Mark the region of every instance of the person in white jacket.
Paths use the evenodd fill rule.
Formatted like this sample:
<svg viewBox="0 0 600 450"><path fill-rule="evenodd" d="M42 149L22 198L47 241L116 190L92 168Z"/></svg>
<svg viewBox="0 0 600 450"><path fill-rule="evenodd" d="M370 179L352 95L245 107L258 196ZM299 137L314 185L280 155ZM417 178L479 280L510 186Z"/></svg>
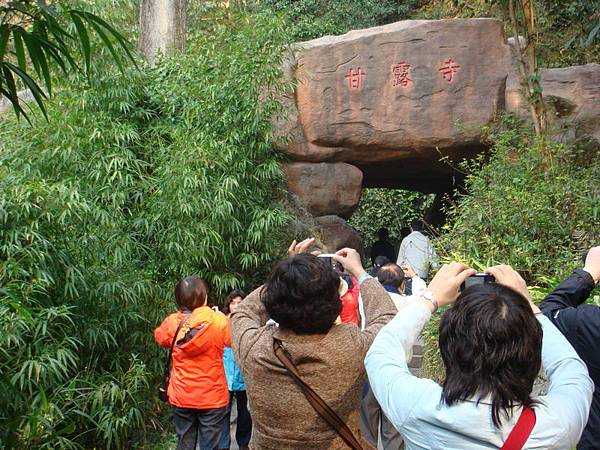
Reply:
<svg viewBox="0 0 600 450"><path fill-rule="evenodd" d="M421 222L413 222L412 227L413 231L402 240L399 250L397 260L397 264L401 266L409 265L413 267L420 278L426 281L428 280L429 272L431 268L436 268L438 264L438 258L434 248L429 238L421 232Z"/></svg>
<svg viewBox="0 0 600 450"><path fill-rule="evenodd" d="M465 289L458 297L458 288L464 280L475 272L463 264L453 263L441 267L421 299L408 306L380 331L364 359L371 387L386 416L403 436L407 450L447 450L496 449L501 448L525 409L535 414L535 423L523 447L530 450L571 449L575 447L587 422L594 387L585 365L569 343L531 300L526 284L516 271L508 266L496 266L485 270L496 278L496 283L481 284ZM429 379L422 379L411 375L407 365L407 353L433 313L440 307L452 304L456 300L454 306L446 311L441 321L439 342L441 355L446 369L446 378L443 387ZM549 378L548 394L534 398L530 392L541 366Z"/></svg>

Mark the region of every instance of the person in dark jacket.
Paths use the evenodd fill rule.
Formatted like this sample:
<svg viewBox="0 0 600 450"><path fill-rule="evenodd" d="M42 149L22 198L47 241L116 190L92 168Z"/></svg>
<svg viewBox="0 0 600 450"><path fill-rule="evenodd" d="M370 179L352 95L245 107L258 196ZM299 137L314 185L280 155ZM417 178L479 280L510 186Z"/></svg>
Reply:
<svg viewBox="0 0 600 450"><path fill-rule="evenodd" d="M396 252L393 245L389 241L389 233L388 229L381 227L377 233L378 237L378 241L374 242L371 249L371 259L374 265L375 263L375 259L379 256L385 256L390 262L396 258Z"/></svg>
<svg viewBox="0 0 600 450"><path fill-rule="evenodd" d="M600 308L592 304L583 304L590 295L600 277L600 246L591 249L586 256L583 269L577 269L551 293L545 298L540 307L543 312L565 336L588 367L589 374L595 386L589 419L586 427L577 446L577 450L600 450Z"/></svg>

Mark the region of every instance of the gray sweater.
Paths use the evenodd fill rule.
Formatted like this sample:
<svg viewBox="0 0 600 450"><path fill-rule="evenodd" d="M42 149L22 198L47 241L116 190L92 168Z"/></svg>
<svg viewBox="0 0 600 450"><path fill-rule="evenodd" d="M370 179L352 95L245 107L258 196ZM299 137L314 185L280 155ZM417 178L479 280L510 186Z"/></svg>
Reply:
<svg viewBox="0 0 600 450"><path fill-rule="evenodd" d="M234 353L245 378L254 427L250 447L254 450L347 449L348 447L332 428L316 413L299 388L273 353L273 337L280 339L306 383L312 387L346 423L359 438L359 412L362 390L367 378L363 360L378 331L395 316L397 310L387 293L375 279L367 279L360 287L366 318L366 326L363 332L353 324L334 325L326 334L298 335L289 330L266 324L268 317L260 298L260 288L251 293L240 305L232 317L232 340Z"/></svg>

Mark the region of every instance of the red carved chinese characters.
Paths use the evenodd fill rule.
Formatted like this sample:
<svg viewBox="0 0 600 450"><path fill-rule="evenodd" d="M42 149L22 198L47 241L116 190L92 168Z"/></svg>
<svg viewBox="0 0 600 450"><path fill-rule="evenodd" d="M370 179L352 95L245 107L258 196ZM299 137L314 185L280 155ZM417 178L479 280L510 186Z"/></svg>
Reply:
<svg viewBox="0 0 600 450"><path fill-rule="evenodd" d="M407 87L409 83L412 83L412 81L409 77L409 71L412 66L404 61L401 61L392 67L392 72L394 76L393 82L393 86L398 86Z"/></svg>
<svg viewBox="0 0 600 450"><path fill-rule="evenodd" d="M361 78L367 74L362 71L360 67L355 70L350 68L348 73L345 77L348 81L348 89L360 89L361 85Z"/></svg>
<svg viewBox="0 0 600 450"><path fill-rule="evenodd" d="M460 68L460 65L456 64L450 57L449 59L443 62L443 66L439 69L438 69L441 73L444 79L446 79L450 84L454 78L454 74L456 74Z"/></svg>

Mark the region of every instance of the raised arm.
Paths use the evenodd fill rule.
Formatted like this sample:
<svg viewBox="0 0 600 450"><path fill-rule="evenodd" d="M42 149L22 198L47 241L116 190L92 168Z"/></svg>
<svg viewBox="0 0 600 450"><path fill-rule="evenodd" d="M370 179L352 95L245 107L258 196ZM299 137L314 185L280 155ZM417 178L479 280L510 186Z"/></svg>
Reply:
<svg viewBox="0 0 600 450"><path fill-rule="evenodd" d="M411 303L388 324L381 329L367 353L365 363L370 385L377 400L386 416L399 431L410 412L419 402L422 394L431 390L441 390L440 386L432 380L419 378L412 375L408 367L408 353L412 348L416 339L431 316L431 311L428 306L420 302Z"/></svg>
<svg viewBox="0 0 600 450"><path fill-rule="evenodd" d="M595 285L594 279L588 272L582 269L576 269L573 274L556 287L543 301L540 306L541 310L547 315L551 312L567 308L576 308L588 298Z"/></svg>
<svg viewBox="0 0 600 450"><path fill-rule="evenodd" d="M559 329L564 334L570 339L574 339L581 327L591 320L590 314L583 314L578 308L589 296L600 276L600 247L593 247L587 254L584 269L576 269L571 276L564 281L551 292L543 301L539 307L542 311ZM589 308L594 312L594 307ZM597 312L593 316L599 316Z"/></svg>
<svg viewBox="0 0 600 450"><path fill-rule="evenodd" d="M542 311L549 316L555 311L561 310L567 308L576 308L588 298L596 283L600 278L600 245L589 250L585 262L584 268L575 270L571 276L564 281L551 293L545 298L541 305Z"/></svg>
<svg viewBox="0 0 600 450"><path fill-rule="evenodd" d="M371 345L375 337L383 327L393 319L397 312L397 309L387 292L381 285L378 280L368 276L360 286L361 295L365 319L365 324L364 328L361 332L361 339L363 346L364 355Z"/></svg>
<svg viewBox="0 0 600 450"><path fill-rule="evenodd" d="M236 310L231 316L231 321L232 347L236 359L242 369L247 355L250 350L257 340L268 319L266 310L260 299L260 292L262 287L255 290L246 297L239 305Z"/></svg>
<svg viewBox="0 0 600 450"><path fill-rule="evenodd" d="M362 266L360 256L356 250L347 248L338 251L334 256L335 260L342 264L347 272L348 272L357 279L360 286L360 291L363 311L365 319L365 325L360 334L364 355L368 349L379 330L393 318L397 311L390 297L377 280L368 275Z"/></svg>
<svg viewBox="0 0 600 450"><path fill-rule="evenodd" d="M422 395L433 390L441 391L441 387L432 380L417 378L410 373L407 362L409 352L412 348L416 339L438 305L444 306L453 302L458 294L458 288L464 279L475 272L463 264L453 263L441 268L429 285L428 300L424 298L407 306L378 334L367 354L365 364L373 392L386 415L399 431L412 409L419 403Z"/></svg>

